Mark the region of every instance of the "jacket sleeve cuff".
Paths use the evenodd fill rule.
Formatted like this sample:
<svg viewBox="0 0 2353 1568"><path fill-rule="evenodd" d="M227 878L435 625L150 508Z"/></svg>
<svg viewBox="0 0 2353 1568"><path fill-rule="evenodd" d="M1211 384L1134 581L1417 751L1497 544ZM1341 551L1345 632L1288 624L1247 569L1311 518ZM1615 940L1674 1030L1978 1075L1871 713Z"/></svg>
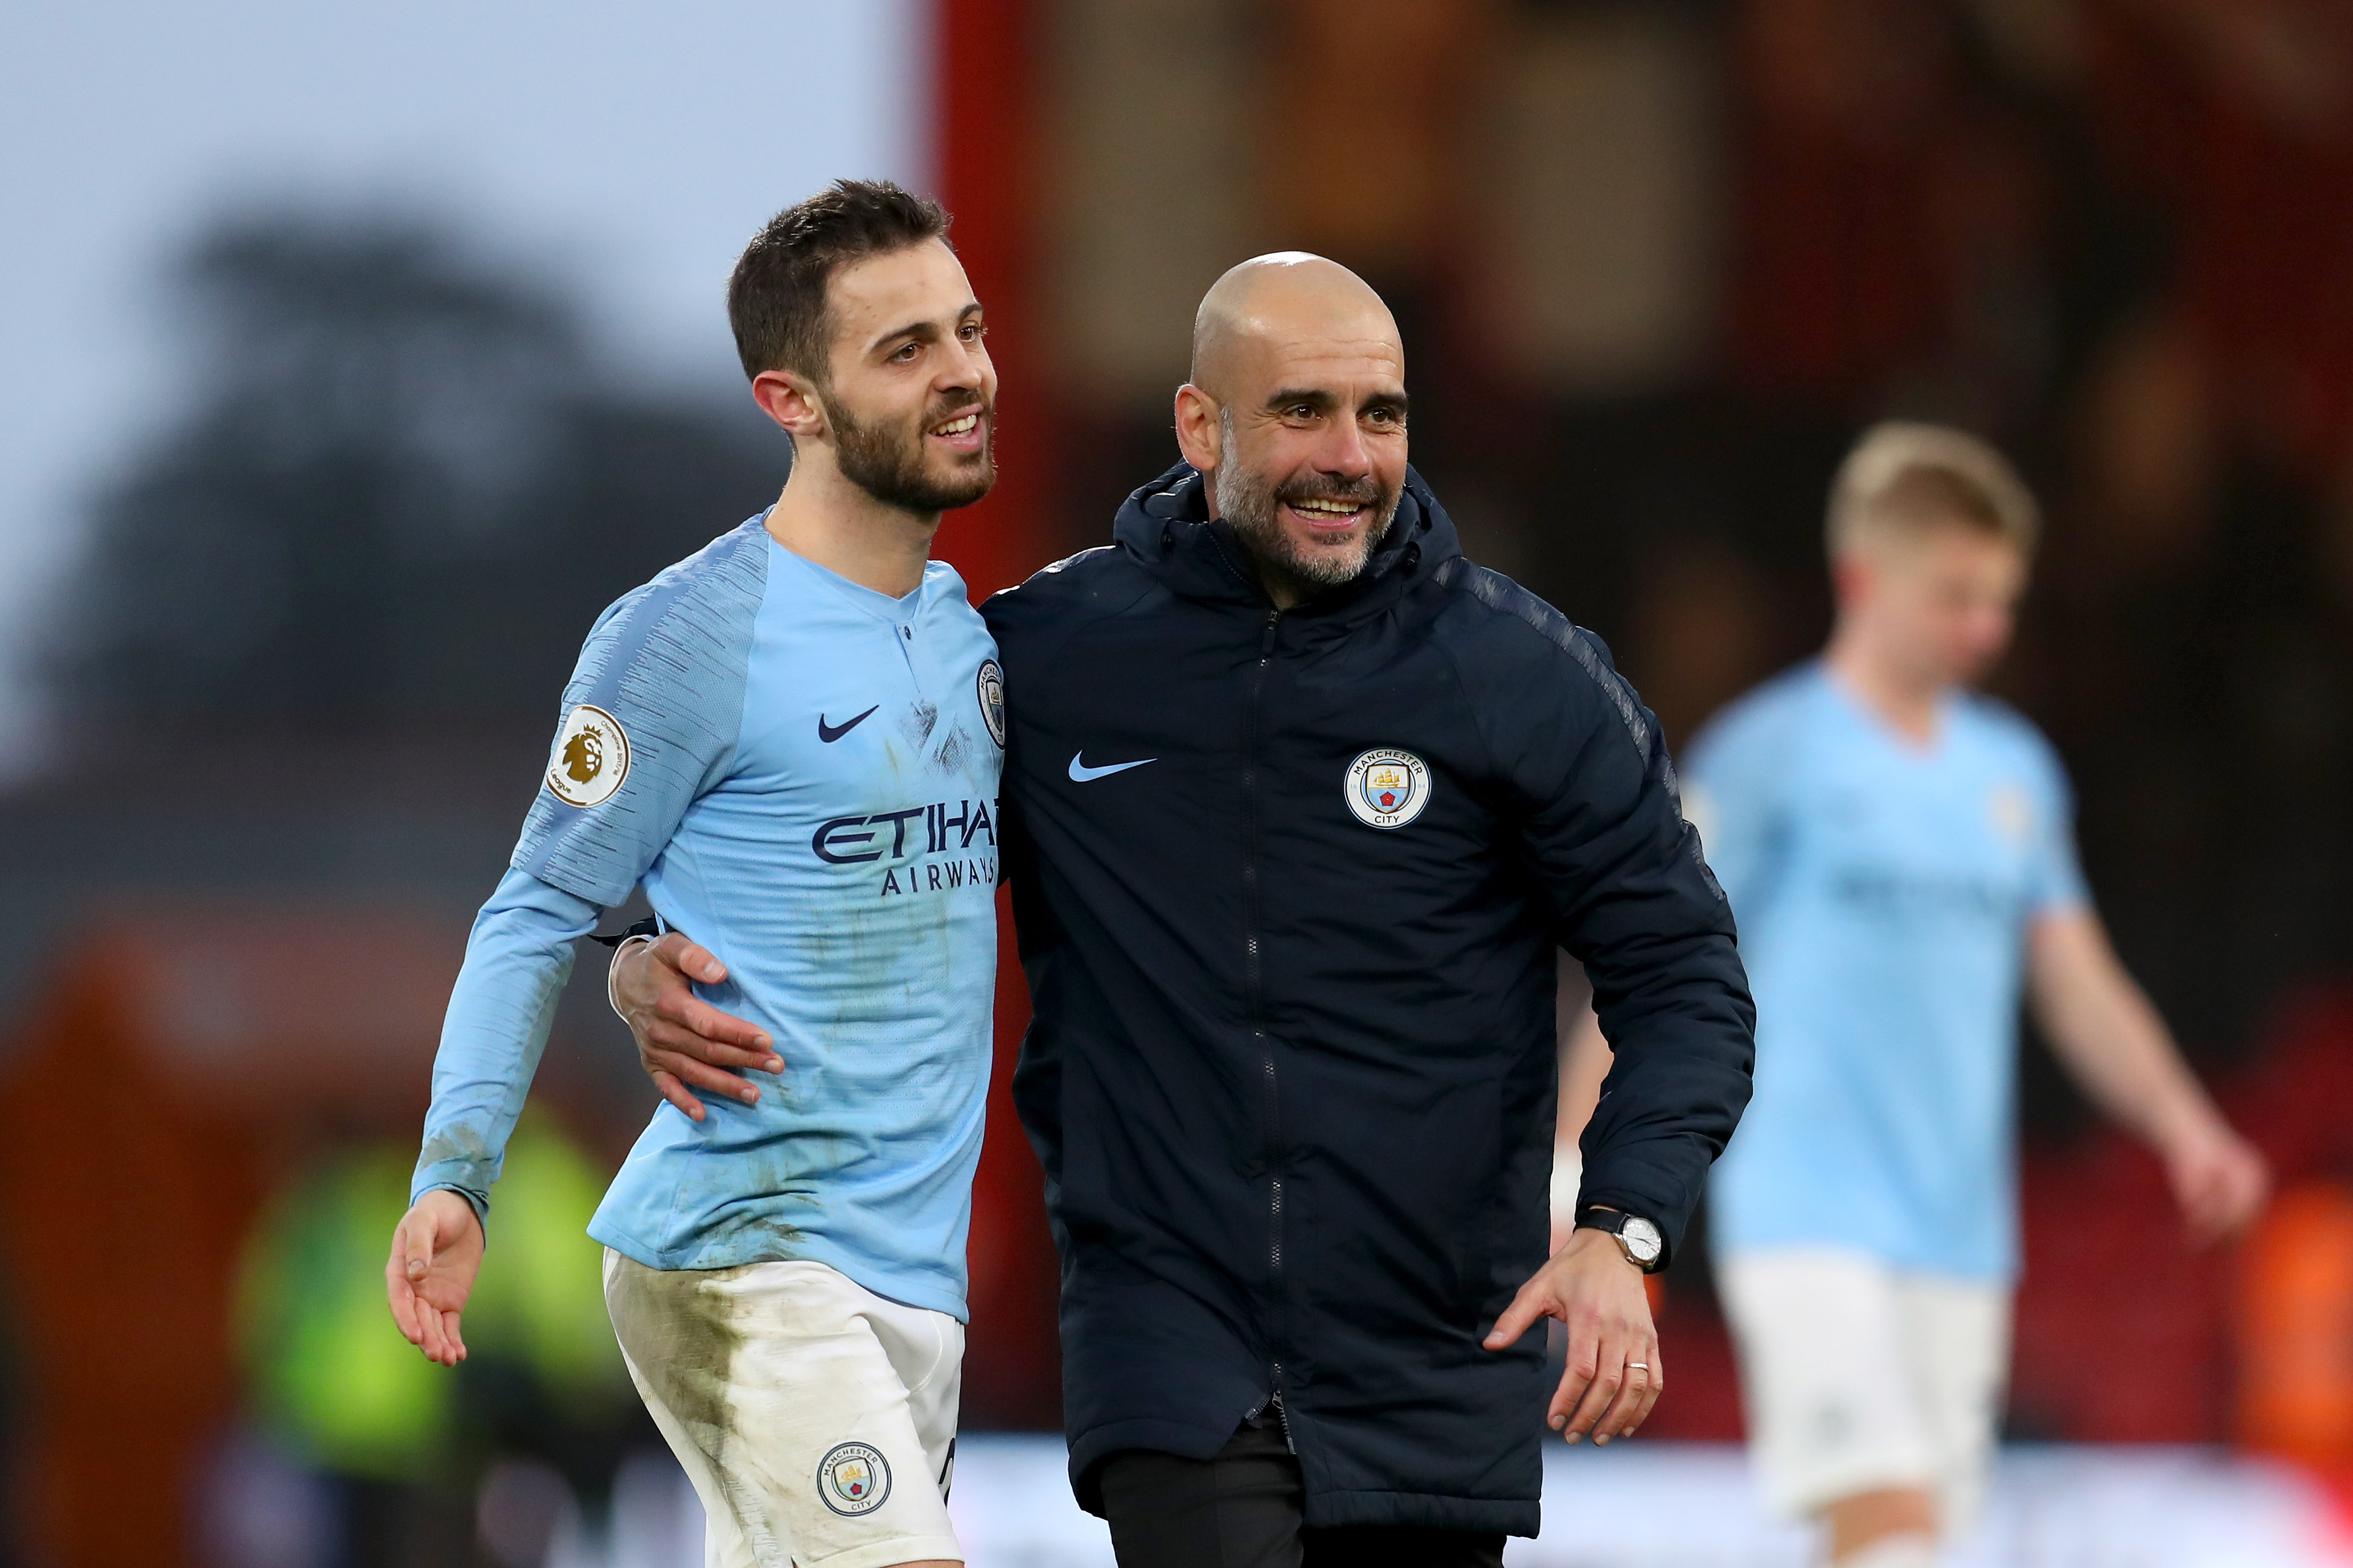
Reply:
<svg viewBox="0 0 2353 1568"><path fill-rule="evenodd" d="M1662 1270L1674 1258L1679 1249L1689 1215L1672 1212L1672 1205L1662 1205L1657 1199L1621 1188L1588 1182L1580 1188L1572 1214L1578 1214L1591 1206L1605 1207L1647 1219L1659 1228L1662 1242L1662 1255L1657 1267Z"/></svg>

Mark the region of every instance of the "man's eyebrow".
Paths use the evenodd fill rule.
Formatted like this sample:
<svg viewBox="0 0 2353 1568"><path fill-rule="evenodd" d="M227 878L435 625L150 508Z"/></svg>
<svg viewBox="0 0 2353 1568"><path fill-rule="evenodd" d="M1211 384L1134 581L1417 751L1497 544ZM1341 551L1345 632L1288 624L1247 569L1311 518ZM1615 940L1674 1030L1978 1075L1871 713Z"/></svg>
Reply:
<svg viewBox="0 0 2353 1568"><path fill-rule="evenodd" d="M870 352L902 340L923 342L935 341L940 335L939 329L932 321L924 321L903 325L877 336L870 345ZM976 300L967 303L959 310L955 319L959 326L982 311L982 305Z"/></svg>
<svg viewBox="0 0 2353 1568"><path fill-rule="evenodd" d="M1266 406L1273 410L1303 403L1319 409L1327 409L1336 405L1337 399L1329 391L1309 388L1287 388L1279 390L1268 399ZM1371 393L1361 401L1360 407L1389 407L1402 413L1409 408L1409 397L1401 388Z"/></svg>
<svg viewBox="0 0 2353 1568"><path fill-rule="evenodd" d="M920 321L892 329L878 335L870 345L870 352L903 339L920 342L934 341L939 335L939 329L930 321Z"/></svg>

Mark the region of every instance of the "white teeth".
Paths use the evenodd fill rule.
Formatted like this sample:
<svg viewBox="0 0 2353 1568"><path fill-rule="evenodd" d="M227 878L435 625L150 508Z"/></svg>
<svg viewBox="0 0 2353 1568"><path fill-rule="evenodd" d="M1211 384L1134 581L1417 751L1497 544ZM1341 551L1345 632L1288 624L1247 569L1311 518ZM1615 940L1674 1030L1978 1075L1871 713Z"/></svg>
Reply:
<svg viewBox="0 0 2353 1568"><path fill-rule="evenodd" d="M934 433L944 436L956 436L968 432L977 425L977 415L976 411L935 427Z"/></svg>
<svg viewBox="0 0 2353 1568"><path fill-rule="evenodd" d="M1331 517L1350 516L1361 509L1361 503L1324 500L1317 499L1295 501L1291 503L1295 510Z"/></svg>

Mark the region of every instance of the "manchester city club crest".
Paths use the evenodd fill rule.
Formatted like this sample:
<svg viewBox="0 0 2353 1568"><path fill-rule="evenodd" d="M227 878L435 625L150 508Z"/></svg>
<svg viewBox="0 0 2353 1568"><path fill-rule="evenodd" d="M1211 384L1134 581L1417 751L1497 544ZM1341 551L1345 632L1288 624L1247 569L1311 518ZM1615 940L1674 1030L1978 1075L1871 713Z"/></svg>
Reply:
<svg viewBox="0 0 2353 1568"><path fill-rule="evenodd" d="M2032 801L2024 789L2013 783L2005 782L1996 785L1988 795L1986 805L1989 822L2005 845L2013 847L2023 846L2031 835L2034 816Z"/></svg>
<svg viewBox="0 0 2353 1568"><path fill-rule="evenodd" d="M891 1470L881 1453L864 1443L849 1442L836 1446L821 1459L818 1473L819 1490L826 1504L838 1514L853 1517L871 1512L885 1501L891 1489Z"/></svg>
<svg viewBox="0 0 2353 1568"><path fill-rule="evenodd" d="M996 743L1002 749L1006 740L1003 673L996 659L984 660L979 669L976 684L978 704L987 727Z"/></svg>
<svg viewBox="0 0 2353 1568"><path fill-rule="evenodd" d="M1359 821L1376 828L1393 829L1411 822L1427 807L1432 790L1430 772L1422 759L1409 752L1387 748L1364 752L1347 766L1343 794L1349 809Z"/></svg>
<svg viewBox="0 0 2353 1568"><path fill-rule="evenodd" d="M548 788L558 799L570 805L586 809L604 803L621 787L630 767L630 745L623 727L611 714L593 705L582 704L574 709L558 732L545 780Z"/></svg>

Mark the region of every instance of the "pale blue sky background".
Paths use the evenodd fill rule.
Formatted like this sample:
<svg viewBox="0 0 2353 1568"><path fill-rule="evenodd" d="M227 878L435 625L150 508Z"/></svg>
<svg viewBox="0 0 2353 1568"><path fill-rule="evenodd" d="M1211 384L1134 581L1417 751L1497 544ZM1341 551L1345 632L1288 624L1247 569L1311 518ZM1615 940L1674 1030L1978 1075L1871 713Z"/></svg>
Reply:
<svg viewBox="0 0 2353 1568"><path fill-rule="evenodd" d="M200 8L142 0L29 0L0 9L0 779L37 766L45 724L24 666L43 601L79 543L81 503L185 405L177 382L185 366L157 280L173 250L220 208L297 197L349 208L381 203L448 211L498 254L558 251L612 353L723 397L737 390L719 291L735 251L767 214L837 175L884 174L922 182L928 142L926 0L698 0L663 7L601 0L421 0L364 7L266 0L219 0Z"/></svg>

